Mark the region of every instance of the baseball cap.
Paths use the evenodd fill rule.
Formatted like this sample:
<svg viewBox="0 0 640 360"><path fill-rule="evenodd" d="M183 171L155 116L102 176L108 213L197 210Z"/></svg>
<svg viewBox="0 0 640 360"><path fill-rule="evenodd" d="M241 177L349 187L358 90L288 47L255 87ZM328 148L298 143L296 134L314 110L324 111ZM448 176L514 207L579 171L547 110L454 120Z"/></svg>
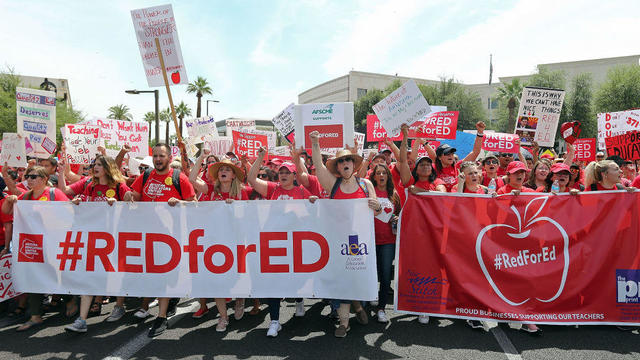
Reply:
<svg viewBox="0 0 640 360"><path fill-rule="evenodd" d="M507 167L507 168L506 172L512 174L518 171L523 170L528 172L530 171L523 162L519 161L511 161Z"/></svg>
<svg viewBox="0 0 640 360"><path fill-rule="evenodd" d="M570 166L564 163L556 163L551 166L551 172L554 173L558 173L563 171L570 172Z"/></svg>
<svg viewBox="0 0 640 360"><path fill-rule="evenodd" d="M456 148L454 148L447 144L440 144L436 150L436 156L447 155L451 154L455 152L456 152Z"/></svg>
<svg viewBox="0 0 640 360"><path fill-rule="evenodd" d="M282 159L275 157L271 159L267 162L267 164L271 164L270 163L275 165L278 166L282 165L284 161Z"/></svg>
<svg viewBox="0 0 640 360"><path fill-rule="evenodd" d="M290 172L295 173L296 171L296 166L291 162L284 162L278 167L278 171L283 168L285 168L289 170Z"/></svg>

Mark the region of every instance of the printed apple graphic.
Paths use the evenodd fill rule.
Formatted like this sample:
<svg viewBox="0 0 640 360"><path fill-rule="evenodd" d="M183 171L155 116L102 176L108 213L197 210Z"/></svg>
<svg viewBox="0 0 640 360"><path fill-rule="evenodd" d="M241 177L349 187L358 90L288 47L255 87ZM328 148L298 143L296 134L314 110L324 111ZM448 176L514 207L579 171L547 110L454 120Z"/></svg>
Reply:
<svg viewBox="0 0 640 360"><path fill-rule="evenodd" d="M171 78L173 83L176 84L180 83L180 75L179 71L176 71L171 74Z"/></svg>
<svg viewBox="0 0 640 360"><path fill-rule="evenodd" d="M491 287L501 299L510 305L517 306L524 304L532 298L545 303L551 302L558 298L564 289L569 268L569 238L566 232L558 222L548 216L539 216L550 197L546 196L532 199L526 206L523 219L515 205L510 206L518 222L517 227L507 224L492 224L485 227L479 232L476 241L476 256L482 271Z"/></svg>

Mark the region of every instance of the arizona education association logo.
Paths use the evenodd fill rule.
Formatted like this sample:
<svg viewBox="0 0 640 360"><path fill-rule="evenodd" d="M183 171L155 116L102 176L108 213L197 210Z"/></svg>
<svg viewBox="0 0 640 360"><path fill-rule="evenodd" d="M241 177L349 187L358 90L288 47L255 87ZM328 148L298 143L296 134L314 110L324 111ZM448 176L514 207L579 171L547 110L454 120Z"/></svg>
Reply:
<svg viewBox="0 0 640 360"><path fill-rule="evenodd" d="M362 242L359 242L359 238L358 235L348 235L348 242L341 244L341 255L346 256L345 265L345 270L354 270L359 271L367 269L367 263L366 259L369 255L369 251L366 243Z"/></svg>

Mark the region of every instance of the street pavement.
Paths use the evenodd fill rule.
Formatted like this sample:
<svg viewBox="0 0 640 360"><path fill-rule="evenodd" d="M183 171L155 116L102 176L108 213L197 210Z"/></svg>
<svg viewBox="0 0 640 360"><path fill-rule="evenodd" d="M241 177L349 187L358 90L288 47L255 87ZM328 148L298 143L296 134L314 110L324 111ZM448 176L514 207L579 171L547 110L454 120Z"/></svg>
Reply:
<svg viewBox="0 0 640 360"><path fill-rule="evenodd" d="M233 304L229 303L230 324L226 333L215 332L218 317L216 311L211 311L203 318L195 320L190 317L198 308L196 299L182 299L176 315L170 319L170 328L158 338L150 339L145 335L154 317L142 322L132 317L136 307L135 300L129 304L126 315L119 322L109 323L104 321L111 311L113 304L103 306L102 315L88 319L89 331L85 334L65 333L64 326L74 321L58 313L47 314L44 326L19 334L6 316L0 319L0 359L27 358L32 359L293 359L514 359L640 359L640 336L637 331L621 331L612 326L540 326L544 331L543 337L535 337L504 324L474 331L462 320L434 318L426 325L418 323L415 316L386 311L391 321L386 324L378 323L373 313L367 326L358 324L352 314L351 329L346 338L338 339L333 336L335 320L329 319L330 306L319 300L305 299L306 315L301 318L294 317L295 304L292 300L282 301L281 320L283 328L275 339L265 336L270 321L267 306L263 304L259 315L250 316L251 301L247 301L245 317L237 322L233 317ZM212 300L208 307L216 308ZM152 314L157 314L157 308L152 308Z"/></svg>

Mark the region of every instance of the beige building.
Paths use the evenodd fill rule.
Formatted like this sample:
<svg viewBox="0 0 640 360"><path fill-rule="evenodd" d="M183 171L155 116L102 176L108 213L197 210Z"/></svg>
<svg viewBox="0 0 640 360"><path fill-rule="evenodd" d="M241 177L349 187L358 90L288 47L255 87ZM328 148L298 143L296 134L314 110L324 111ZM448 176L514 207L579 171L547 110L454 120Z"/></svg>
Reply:
<svg viewBox="0 0 640 360"><path fill-rule="evenodd" d="M30 76L18 75L21 82L20 87L43 89L57 92L56 93L56 98L60 101L66 102L68 107L72 108L72 104L69 90L68 79L63 79L49 78Z"/></svg>

